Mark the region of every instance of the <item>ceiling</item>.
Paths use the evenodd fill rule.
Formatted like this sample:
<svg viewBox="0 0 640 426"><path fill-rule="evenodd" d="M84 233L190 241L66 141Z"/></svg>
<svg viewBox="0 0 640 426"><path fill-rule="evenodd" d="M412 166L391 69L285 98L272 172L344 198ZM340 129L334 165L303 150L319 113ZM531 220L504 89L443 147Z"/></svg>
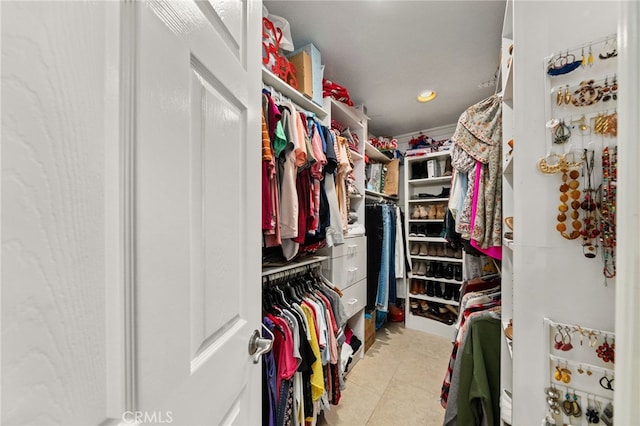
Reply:
<svg viewBox="0 0 640 426"><path fill-rule="evenodd" d="M274 1L264 0L269 12L289 20L293 41L297 49L311 42L320 50L325 68L324 77L347 88L355 105L365 104L369 118L369 132L378 136L395 136L455 123L465 108L495 93L495 83L486 88L488 82L493 82L499 62L502 24L504 15L505 1L398 1L386 0L364 1ZM425 89L432 89L438 92L437 99L427 103L418 103L416 97Z"/></svg>

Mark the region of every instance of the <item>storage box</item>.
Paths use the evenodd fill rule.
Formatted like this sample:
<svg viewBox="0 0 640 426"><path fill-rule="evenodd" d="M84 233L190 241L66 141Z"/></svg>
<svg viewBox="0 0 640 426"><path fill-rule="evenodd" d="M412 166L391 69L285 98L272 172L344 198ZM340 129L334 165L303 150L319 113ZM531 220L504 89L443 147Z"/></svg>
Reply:
<svg viewBox="0 0 640 426"><path fill-rule="evenodd" d="M309 99L312 99L313 90L312 87L312 73L311 58L307 52L303 51L288 57L289 61L294 65L296 70L297 90Z"/></svg>
<svg viewBox="0 0 640 426"><path fill-rule="evenodd" d="M439 177L441 176L440 165L437 159L431 159L427 161L428 178L432 178Z"/></svg>
<svg viewBox="0 0 640 426"><path fill-rule="evenodd" d="M395 159L386 164L386 168L387 170L385 176L383 192L384 194L392 196L397 196L399 187L399 159Z"/></svg>
<svg viewBox="0 0 640 426"><path fill-rule="evenodd" d="M375 308L373 311L369 311L365 313L365 327L364 325L365 331L365 343L364 341L365 348L365 352L368 351L371 346L375 343L376 339L376 330L375 328L376 312Z"/></svg>
<svg viewBox="0 0 640 426"><path fill-rule="evenodd" d="M302 52L305 52L309 55L311 63L312 96L312 101L321 106L323 105L323 86L322 81L323 75L320 52L314 44L308 44L303 47L296 50L287 56L290 58Z"/></svg>

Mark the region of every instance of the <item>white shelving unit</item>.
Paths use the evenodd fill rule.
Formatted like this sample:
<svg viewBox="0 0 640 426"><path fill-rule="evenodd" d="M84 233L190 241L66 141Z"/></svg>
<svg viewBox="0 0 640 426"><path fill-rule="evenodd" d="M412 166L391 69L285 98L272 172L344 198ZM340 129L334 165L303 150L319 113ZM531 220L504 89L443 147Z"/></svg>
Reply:
<svg viewBox="0 0 640 426"><path fill-rule="evenodd" d="M348 325L362 343L361 348L352 355L352 361L347 371L351 371L358 361L364 357L365 332L364 327L364 311L366 304L366 298L367 282L366 277L367 265L365 227L365 163L364 158L368 118L361 112L331 98L324 98L323 109L327 112L323 120L325 125L330 126L331 121L335 120L347 129L353 135L357 135L359 143L357 150L350 150L356 186L359 194L349 196L350 211L356 212L358 218L354 225L345 236L344 244L320 250L319 253L328 257L323 264L323 272L343 293L343 301L346 313L349 318Z"/></svg>
<svg viewBox="0 0 640 426"><path fill-rule="evenodd" d="M430 248L444 248L448 242L440 235L444 222L444 218L436 218L430 215L426 218L412 218L414 207L421 206L433 212L433 206L441 205L443 212L448 203L448 196L442 196L444 188L450 188L451 176L437 175L425 178L424 173L414 174L418 169L427 170L425 163L431 160L438 161L440 173L444 173L446 161L450 154L449 150L413 157L405 157L405 223L407 239L407 252L412 264L412 270L408 275L405 318L407 328L419 330L452 339L454 332L453 326L428 316L421 306L424 301L427 306L437 308L447 306L457 308L460 301L454 296L459 294L463 273L463 252L459 251L459 257L455 257L456 253L424 254L411 254L412 246L425 244ZM449 264L454 273L453 277L433 276L429 273L419 274L418 264L425 262L433 268L446 268ZM430 198L419 198L419 194L431 194ZM424 232L415 232L422 228ZM454 278L457 274L460 280Z"/></svg>

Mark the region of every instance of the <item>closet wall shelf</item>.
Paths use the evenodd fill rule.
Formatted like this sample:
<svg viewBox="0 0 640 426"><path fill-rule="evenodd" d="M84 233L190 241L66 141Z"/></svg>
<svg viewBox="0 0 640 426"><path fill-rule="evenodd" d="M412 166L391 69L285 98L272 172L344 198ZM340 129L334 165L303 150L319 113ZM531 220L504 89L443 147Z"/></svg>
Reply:
<svg viewBox="0 0 640 426"><path fill-rule="evenodd" d="M408 219L408 222L411 223L442 223L444 219Z"/></svg>
<svg viewBox="0 0 640 426"><path fill-rule="evenodd" d="M295 89L272 73L263 67L262 72L262 79L264 84L272 87L281 94L288 98L295 104L304 109L317 115L318 119L323 120L328 115L327 111L303 95Z"/></svg>
<svg viewBox="0 0 640 426"><path fill-rule="evenodd" d="M331 108L331 113L332 119L334 119L341 123L352 121L358 122L362 124L365 120L366 121L370 119L361 111L353 107L351 107L342 102L336 100L330 97L324 98L325 109Z"/></svg>
<svg viewBox="0 0 640 426"><path fill-rule="evenodd" d="M440 237L418 237L410 236L407 238L411 241L422 242L430 242L445 243L448 241L444 238Z"/></svg>
<svg viewBox="0 0 640 426"><path fill-rule="evenodd" d="M398 196L393 196L386 194L370 190L366 190L366 196L371 199L377 199L377 201L382 201L387 200L394 201L394 202L398 200Z"/></svg>
<svg viewBox="0 0 640 426"><path fill-rule="evenodd" d="M414 294L410 293L409 297L415 299L430 301L453 306L459 306L459 304L456 300L446 299L429 296L422 294Z"/></svg>
<svg viewBox="0 0 640 426"><path fill-rule="evenodd" d="M442 282L446 283L462 285L464 283L461 281L459 281L451 279L441 278L429 277L422 275L417 275L410 273L409 274L409 278L412 279L417 279L421 280L430 281Z"/></svg>
<svg viewBox="0 0 640 426"><path fill-rule="evenodd" d="M440 202L447 202L450 200L447 198L422 198L420 199L412 199L407 201L410 203L421 203Z"/></svg>
<svg viewBox="0 0 640 426"><path fill-rule="evenodd" d="M372 162L384 163L385 164L390 163L391 159L383 154L369 142L365 140L365 152L366 154Z"/></svg>
<svg viewBox="0 0 640 426"><path fill-rule="evenodd" d="M350 153L351 157L355 160L363 160L364 158L365 157L361 154L357 152L350 149Z"/></svg>
<svg viewBox="0 0 640 426"><path fill-rule="evenodd" d="M294 261L280 266L271 266L263 267L262 273L262 277L266 277L282 272L294 272L295 268L300 268L315 264L319 264L328 258L327 256L313 256L313 257L298 261Z"/></svg>
<svg viewBox="0 0 640 426"><path fill-rule="evenodd" d="M510 250L513 250L514 241L511 239L503 238L503 247L504 247Z"/></svg>
<svg viewBox="0 0 640 426"><path fill-rule="evenodd" d="M443 151L437 151L429 153L418 155L407 156L407 158L418 160L420 159L424 160L443 156L449 156L451 152L451 150L445 150Z"/></svg>
<svg viewBox="0 0 640 426"><path fill-rule="evenodd" d="M444 257L430 256L426 256L412 255L410 256L412 259L425 260L429 260L441 262L456 263L463 263L463 259Z"/></svg>
<svg viewBox="0 0 640 426"><path fill-rule="evenodd" d="M435 184L450 183L451 179L451 176L443 176L439 177L430 178L418 179L414 179L408 180L409 184Z"/></svg>

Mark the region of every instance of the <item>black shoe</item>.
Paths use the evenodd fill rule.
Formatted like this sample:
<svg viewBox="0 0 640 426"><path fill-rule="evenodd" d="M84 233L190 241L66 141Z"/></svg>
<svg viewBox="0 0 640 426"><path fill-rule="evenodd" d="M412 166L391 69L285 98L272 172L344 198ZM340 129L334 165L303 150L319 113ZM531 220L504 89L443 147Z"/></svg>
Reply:
<svg viewBox="0 0 640 426"><path fill-rule="evenodd" d="M427 269L425 275L428 277L434 277L435 268L437 264L431 263L433 262L428 262L427 265Z"/></svg>
<svg viewBox="0 0 640 426"><path fill-rule="evenodd" d="M444 272L443 269L444 269L443 264L439 263L437 263L433 266L435 267L434 273L434 277L439 278L443 278L444 274L442 273Z"/></svg>
<svg viewBox="0 0 640 426"><path fill-rule="evenodd" d="M427 281L426 286L426 295L432 297L433 297L435 293L434 282L432 281Z"/></svg>
<svg viewBox="0 0 640 426"><path fill-rule="evenodd" d="M462 281L462 266L461 264L457 264L454 268L454 275L453 279L454 279L457 281Z"/></svg>
<svg viewBox="0 0 640 426"><path fill-rule="evenodd" d="M448 187L443 187L441 193L436 197L439 198L448 198L450 195L450 188Z"/></svg>
<svg viewBox="0 0 640 426"><path fill-rule="evenodd" d="M426 229L425 225L418 225L417 227L417 231L416 235L420 237L424 237L428 235L426 233Z"/></svg>
<svg viewBox="0 0 640 426"><path fill-rule="evenodd" d="M453 300L460 302L460 288L458 285L454 285L453 288Z"/></svg>
<svg viewBox="0 0 640 426"><path fill-rule="evenodd" d="M444 269L444 278L449 279L451 279L450 280L454 278L454 268L453 264L449 264L451 263L447 264L446 265Z"/></svg>
<svg viewBox="0 0 640 426"><path fill-rule="evenodd" d="M443 296L444 299L451 300L453 297L453 289L452 285L446 284L445 285L445 290Z"/></svg>
<svg viewBox="0 0 640 426"><path fill-rule="evenodd" d="M428 174L428 162L426 161L424 161L420 163L422 172L421 175L423 179L429 177Z"/></svg>
<svg viewBox="0 0 640 426"><path fill-rule="evenodd" d="M434 296L438 298L443 298L444 294L444 287L443 289L444 283L436 282L434 284L435 289Z"/></svg>
<svg viewBox="0 0 640 426"><path fill-rule="evenodd" d="M410 231L409 236L417 236L417 232L418 226L416 225L410 225Z"/></svg>

